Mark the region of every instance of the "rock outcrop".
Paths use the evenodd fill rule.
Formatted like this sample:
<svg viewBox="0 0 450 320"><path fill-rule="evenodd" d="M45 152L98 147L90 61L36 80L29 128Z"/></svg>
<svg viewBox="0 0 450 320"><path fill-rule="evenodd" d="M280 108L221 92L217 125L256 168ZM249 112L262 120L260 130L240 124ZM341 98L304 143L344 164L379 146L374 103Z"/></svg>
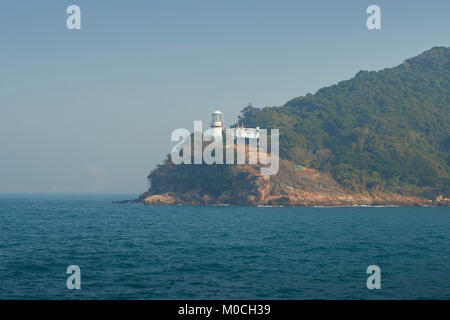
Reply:
<svg viewBox="0 0 450 320"><path fill-rule="evenodd" d="M164 194L160 195L151 195L143 199L143 202L148 205L171 205L175 204L179 202L175 197L168 194Z"/></svg>
<svg viewBox="0 0 450 320"><path fill-rule="evenodd" d="M431 200L415 196L409 196L381 190L357 190L345 188L339 184L329 175L314 169L302 167L299 171L290 161L282 160L279 174L272 176L260 176L258 167L248 165L232 166L232 177L225 188L220 192L209 192L207 188L191 187L188 183L181 189L182 181L174 189L173 182L167 182L163 179L157 181L157 185L153 187L136 200L149 205L174 205L178 204L191 205L218 205L279 206L356 206L360 205L375 206L449 206L450 199L443 196Z"/></svg>
<svg viewBox="0 0 450 320"><path fill-rule="evenodd" d="M437 197L436 198L432 203L433 205L438 206L450 206L450 198L445 198L441 195Z"/></svg>

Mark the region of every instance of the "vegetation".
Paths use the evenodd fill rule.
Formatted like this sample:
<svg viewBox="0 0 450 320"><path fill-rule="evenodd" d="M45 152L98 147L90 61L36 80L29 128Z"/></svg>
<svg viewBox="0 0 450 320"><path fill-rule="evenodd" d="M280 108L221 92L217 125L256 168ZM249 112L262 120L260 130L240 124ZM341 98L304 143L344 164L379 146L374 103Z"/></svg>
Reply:
<svg viewBox="0 0 450 320"><path fill-rule="evenodd" d="M346 187L372 189L386 189L401 193L432 197L442 193L448 195L450 190L450 48L442 47L435 47L414 58L409 59L399 66L376 72L360 71L354 78L320 90L315 93L293 99L280 107L266 107L261 109L250 106L243 109L238 121L248 127L280 128L280 156L295 163L330 173L334 178Z"/></svg>
<svg viewBox="0 0 450 320"><path fill-rule="evenodd" d="M158 167L149 174L148 178L151 184L153 194L164 193L185 194L195 192L217 196L228 189L231 184L234 173L229 165L188 164L174 165L168 156L163 165L158 165Z"/></svg>

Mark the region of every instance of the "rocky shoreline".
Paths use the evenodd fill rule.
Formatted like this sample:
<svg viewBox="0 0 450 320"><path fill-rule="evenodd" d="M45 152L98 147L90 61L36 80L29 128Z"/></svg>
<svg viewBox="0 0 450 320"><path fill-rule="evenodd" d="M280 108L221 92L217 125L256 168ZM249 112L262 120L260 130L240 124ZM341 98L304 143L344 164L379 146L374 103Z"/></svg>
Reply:
<svg viewBox="0 0 450 320"><path fill-rule="evenodd" d="M340 206L442 206L446 207L450 205L450 197L441 195L428 199L424 197L400 194L389 190L375 189L369 191L359 187L346 187L340 184L327 173L321 172L315 169L303 167L299 170L293 164L280 158L280 170L278 174L273 176L259 176L259 167L250 165L229 166L229 177L221 189L217 190L212 187L221 182L221 178L210 183L213 175L221 168L198 168L199 174L181 175L181 166L164 167L167 171L159 175L153 175L150 189L137 199L128 202L142 203L148 205L218 205L251 206L319 206L327 207ZM209 177L198 183L202 176ZM169 174L175 174L175 178L171 179Z"/></svg>
<svg viewBox="0 0 450 320"><path fill-rule="evenodd" d="M450 198L439 197L433 200L399 195L391 193L365 194L340 194L332 196L319 193L307 193L273 196L269 196L263 199L258 199L251 197L241 199L212 198L207 196L199 197L195 199L187 199L181 195L177 196L168 193L164 194L159 194L144 196L134 201L148 205L222 205L245 206L306 206L310 207L315 206L327 207L342 206L403 206L407 207L418 206L450 206Z"/></svg>

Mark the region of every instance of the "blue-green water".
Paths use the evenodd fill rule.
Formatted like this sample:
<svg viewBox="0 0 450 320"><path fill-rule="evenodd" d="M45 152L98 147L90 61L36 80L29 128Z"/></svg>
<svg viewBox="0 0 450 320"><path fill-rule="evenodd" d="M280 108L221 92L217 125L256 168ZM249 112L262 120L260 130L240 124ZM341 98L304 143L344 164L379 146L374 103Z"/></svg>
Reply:
<svg viewBox="0 0 450 320"><path fill-rule="evenodd" d="M202 207L186 206L149 207L138 204L115 205L110 202L132 196L122 196L0 195L0 299L244 299L387 299L450 298L450 208L363 208L359 207L315 208ZM73 263L81 268L81 290L68 290L66 286L66 268ZM368 265L378 265L381 269L381 290L368 290L366 285Z"/></svg>

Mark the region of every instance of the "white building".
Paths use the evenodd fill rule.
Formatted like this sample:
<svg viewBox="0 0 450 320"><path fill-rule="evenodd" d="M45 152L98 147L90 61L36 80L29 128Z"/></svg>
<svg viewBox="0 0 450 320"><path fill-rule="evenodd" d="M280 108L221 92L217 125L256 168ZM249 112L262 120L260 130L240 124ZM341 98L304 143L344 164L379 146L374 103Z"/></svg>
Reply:
<svg viewBox="0 0 450 320"><path fill-rule="evenodd" d="M260 127L252 128L236 127L238 128L233 128L233 133L235 138L258 139L259 139L260 135ZM223 137L223 128L224 116L222 112L218 110L213 112L212 117L211 127L213 130L213 137Z"/></svg>
<svg viewBox="0 0 450 320"><path fill-rule="evenodd" d="M237 138L258 139L259 139L260 133L260 129L259 127L253 128L249 128L239 127L237 128L233 128L234 130L234 136Z"/></svg>
<svg viewBox="0 0 450 320"><path fill-rule="evenodd" d="M212 117L211 127L213 130L213 136L216 137L222 137L223 133L223 127L224 117L222 112L218 110L217 110L213 112Z"/></svg>

